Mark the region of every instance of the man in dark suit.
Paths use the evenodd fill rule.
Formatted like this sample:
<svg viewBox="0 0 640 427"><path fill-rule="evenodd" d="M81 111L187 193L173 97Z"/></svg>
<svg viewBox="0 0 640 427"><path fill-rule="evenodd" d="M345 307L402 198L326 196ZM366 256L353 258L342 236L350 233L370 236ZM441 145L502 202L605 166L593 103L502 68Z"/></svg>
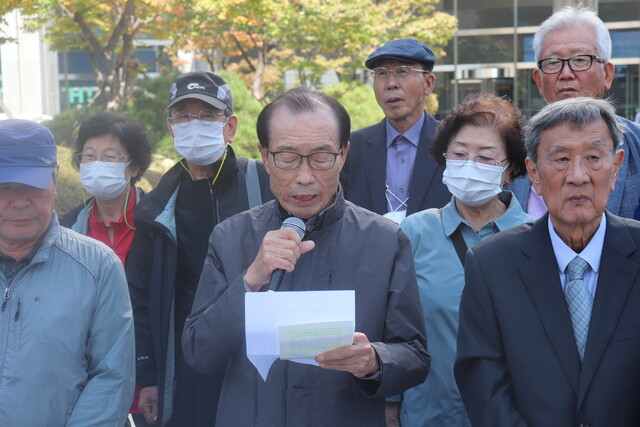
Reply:
<svg viewBox="0 0 640 427"><path fill-rule="evenodd" d="M373 52L364 63L371 71L376 99L386 117L378 124L353 132L350 137L351 149L340 177L344 192L345 198L360 206L400 222L407 215L431 207L440 207L449 202L451 196L442 180L443 169L429 156L429 149L439 122L424 110L425 97L433 91L436 77L431 72L435 63L435 56L429 47L413 39L391 40Z"/></svg>
<svg viewBox="0 0 640 427"><path fill-rule="evenodd" d="M605 212L609 194L613 189L625 153L618 149L623 131L616 119L614 107L606 100L578 97L549 104L533 117L527 131L527 167L532 183L549 208L548 213L536 221L499 233L470 249L467 254L465 271L466 285L462 295L455 377L473 426L639 426L640 420L640 223Z"/></svg>

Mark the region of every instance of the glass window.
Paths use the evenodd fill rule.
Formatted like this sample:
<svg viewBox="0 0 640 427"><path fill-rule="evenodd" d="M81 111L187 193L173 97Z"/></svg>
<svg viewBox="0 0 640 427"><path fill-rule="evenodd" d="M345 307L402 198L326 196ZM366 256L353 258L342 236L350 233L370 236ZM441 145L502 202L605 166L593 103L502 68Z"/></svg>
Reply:
<svg viewBox="0 0 640 427"><path fill-rule="evenodd" d="M452 37L449 42L443 49L445 53L445 56L439 57L437 59L435 64L446 65L454 64L454 38Z"/></svg>
<svg viewBox="0 0 640 427"><path fill-rule="evenodd" d="M485 63L508 62L513 62L513 35L489 35L485 36L477 36L459 37L459 63Z"/></svg>
<svg viewBox="0 0 640 427"><path fill-rule="evenodd" d="M615 102L616 106L617 114L632 120L634 119L636 107L640 106L638 99L638 83L639 79L638 72L639 65L617 65L613 82L610 90L605 93L605 97L609 97Z"/></svg>
<svg viewBox="0 0 640 427"><path fill-rule="evenodd" d="M458 11L459 29L474 29L485 28L508 27L513 26L513 0L493 0L490 2L479 2L476 0L458 0ZM453 14L453 0L445 0L443 3L443 8L446 13Z"/></svg>
<svg viewBox="0 0 640 427"><path fill-rule="evenodd" d="M612 30L610 33L612 41L612 58L619 58L640 57L640 30Z"/></svg>
<svg viewBox="0 0 640 427"><path fill-rule="evenodd" d="M434 117L439 120L441 120L446 117L457 103L457 98L456 100L453 94L454 84L454 76L453 72L436 72L436 80L433 92L431 92L437 96L439 106L438 110Z"/></svg>
<svg viewBox="0 0 640 427"><path fill-rule="evenodd" d="M598 5L598 16L605 22L626 21L633 20L640 20L640 8L638 4L638 0L599 0Z"/></svg>
<svg viewBox="0 0 640 427"><path fill-rule="evenodd" d="M531 62L535 62L535 57L533 47L533 34L529 34L527 35L519 35L518 38L519 49L518 54L518 61Z"/></svg>
<svg viewBox="0 0 640 427"><path fill-rule="evenodd" d="M528 0L518 0L518 26L537 26L553 14L552 1Z"/></svg>
<svg viewBox="0 0 640 427"><path fill-rule="evenodd" d="M518 106L525 117L529 118L538 112L546 103L543 97L539 93L538 89L532 77L532 69L517 70L518 88Z"/></svg>

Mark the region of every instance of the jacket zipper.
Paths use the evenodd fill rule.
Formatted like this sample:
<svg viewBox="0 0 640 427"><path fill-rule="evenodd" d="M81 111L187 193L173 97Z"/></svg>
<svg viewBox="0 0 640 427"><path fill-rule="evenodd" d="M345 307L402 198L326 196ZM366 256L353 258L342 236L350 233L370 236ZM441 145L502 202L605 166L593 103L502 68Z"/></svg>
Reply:
<svg viewBox="0 0 640 427"><path fill-rule="evenodd" d="M10 289L11 285L9 283L5 288L5 292L4 292L2 305L0 309L3 313L7 305L8 300L10 296Z"/></svg>

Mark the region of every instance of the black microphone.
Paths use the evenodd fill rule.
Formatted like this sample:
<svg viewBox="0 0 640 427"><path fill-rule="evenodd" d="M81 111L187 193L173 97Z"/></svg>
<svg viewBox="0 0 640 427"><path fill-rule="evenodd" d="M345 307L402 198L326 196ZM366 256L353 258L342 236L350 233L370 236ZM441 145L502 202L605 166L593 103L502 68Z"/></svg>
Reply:
<svg viewBox="0 0 640 427"><path fill-rule="evenodd" d="M306 227L304 222L300 219L296 217L290 217L285 219L280 229L287 228L292 228L302 239L306 231ZM278 290L285 273L285 271L281 269L275 269L272 273L268 288L268 289L273 290Z"/></svg>

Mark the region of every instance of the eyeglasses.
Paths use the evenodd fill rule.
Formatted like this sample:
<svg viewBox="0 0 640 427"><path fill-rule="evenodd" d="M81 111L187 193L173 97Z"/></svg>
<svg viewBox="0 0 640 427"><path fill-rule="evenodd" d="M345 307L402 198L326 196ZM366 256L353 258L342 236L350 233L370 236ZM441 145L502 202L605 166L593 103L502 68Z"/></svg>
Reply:
<svg viewBox="0 0 640 427"><path fill-rule="evenodd" d="M112 163L124 163L128 159L129 155L98 155L87 153L78 153L77 158L79 163L89 163L97 161L107 162Z"/></svg>
<svg viewBox="0 0 640 427"><path fill-rule="evenodd" d="M504 162L509 159L498 160L494 158L489 157L480 155L476 155L471 159L475 162L495 166L499 165ZM465 160L463 161L469 160L469 155L465 153L459 152L454 152L450 151L452 152L447 152L443 153L444 158L448 160Z"/></svg>
<svg viewBox="0 0 640 427"><path fill-rule="evenodd" d="M326 152L317 152L305 155L290 151L271 152L268 148L267 152L273 156L275 166L280 169L285 170L293 170L299 167L303 158L307 159L310 167L315 170L324 171L328 170L334 167L337 157L342 154L342 149L338 153Z"/></svg>
<svg viewBox="0 0 640 427"><path fill-rule="evenodd" d="M556 74L561 73L566 63L573 72L580 72L590 69L594 60L601 63L606 62L602 59L595 55L578 55L567 59L555 58L546 58L538 61L538 66L541 71L546 74Z"/></svg>
<svg viewBox="0 0 640 427"><path fill-rule="evenodd" d="M378 67L374 68L370 71L370 75L375 79L387 79L391 73L396 77L400 79L405 78L414 73L422 73L429 74L430 72L426 70L413 68L408 66L399 66L392 69L388 69L384 67Z"/></svg>
<svg viewBox="0 0 640 427"><path fill-rule="evenodd" d="M177 113L169 118L172 125L175 125L182 128L186 127L190 124L193 119L197 119L204 125L208 126L215 122L220 122L219 117L225 117L225 112L215 111L207 109L202 110L196 114L190 114L184 111L177 112ZM226 124L226 120L224 123Z"/></svg>

